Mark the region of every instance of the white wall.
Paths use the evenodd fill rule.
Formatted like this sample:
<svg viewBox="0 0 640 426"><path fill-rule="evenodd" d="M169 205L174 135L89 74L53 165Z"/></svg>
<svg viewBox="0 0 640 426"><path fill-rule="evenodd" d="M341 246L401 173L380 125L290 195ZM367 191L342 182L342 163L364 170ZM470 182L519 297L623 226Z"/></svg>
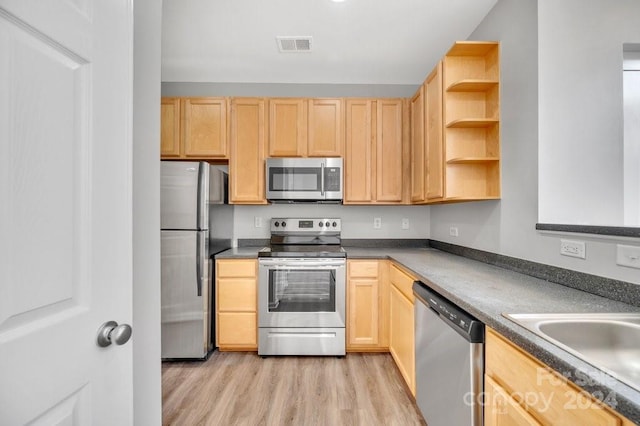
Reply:
<svg viewBox="0 0 640 426"><path fill-rule="evenodd" d="M639 270L615 266L615 240L600 239L571 235L559 235L539 232L534 229L538 219L538 94L537 90L538 72L537 58L538 54L538 2L534 0L500 0L471 36L473 40L501 40L501 116L502 200L496 201L431 206L430 233L432 239L598 275L640 284ZM586 260L566 257L559 254L560 238L582 239L587 241ZM579 19L582 9L587 2L578 2L571 15L563 17L565 25ZM459 228L459 237L449 237L449 228L452 224ZM552 0L541 0L540 3L550 3ZM561 97L564 92L560 91L556 96ZM570 0L553 0L562 3Z"/></svg>
<svg viewBox="0 0 640 426"><path fill-rule="evenodd" d="M161 3L153 0L135 0L134 5L134 76L133 135L133 337L133 365L134 425L160 425L162 412L160 349L160 260L159 177L160 81L160 59Z"/></svg>
<svg viewBox="0 0 640 426"><path fill-rule="evenodd" d="M424 239L429 238L429 207L423 206L363 206L284 204L274 204L265 206L235 206L235 224L234 234L236 239L259 238L269 238L269 219L279 217L336 217L342 219L342 238L347 239ZM382 221L382 226L379 230L373 228L373 217L380 217ZM259 228L254 227L254 217L262 217L263 227ZM410 228L406 230L401 229L401 222L403 218L409 219Z"/></svg>
<svg viewBox="0 0 640 426"><path fill-rule="evenodd" d="M623 87L624 95L624 190L624 226L640 227L640 52L625 52L625 62ZM640 49L640 45L634 45L634 49Z"/></svg>
<svg viewBox="0 0 640 426"><path fill-rule="evenodd" d="M538 9L539 67L540 190L539 221L545 223L603 225L623 226L623 88L622 77L623 43L640 41L640 2L636 0L540 0Z"/></svg>
<svg viewBox="0 0 640 426"><path fill-rule="evenodd" d="M227 83L205 82L162 82L162 96L226 96L249 97L377 97L381 98L396 97L412 97L419 85L365 84L301 84L279 83Z"/></svg>

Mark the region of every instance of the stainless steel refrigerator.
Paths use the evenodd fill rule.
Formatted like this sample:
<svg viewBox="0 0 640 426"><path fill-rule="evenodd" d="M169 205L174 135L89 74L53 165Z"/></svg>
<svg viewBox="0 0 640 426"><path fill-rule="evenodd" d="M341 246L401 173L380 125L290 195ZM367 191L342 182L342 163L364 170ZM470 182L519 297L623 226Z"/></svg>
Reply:
<svg viewBox="0 0 640 426"><path fill-rule="evenodd" d="M233 223L211 229L216 210L222 210L227 200L227 180L224 172L204 162L161 161L161 355L163 359L206 359L215 344L214 308L212 287L213 267L211 255L230 246L230 239L219 238L218 231L225 232L232 228Z"/></svg>

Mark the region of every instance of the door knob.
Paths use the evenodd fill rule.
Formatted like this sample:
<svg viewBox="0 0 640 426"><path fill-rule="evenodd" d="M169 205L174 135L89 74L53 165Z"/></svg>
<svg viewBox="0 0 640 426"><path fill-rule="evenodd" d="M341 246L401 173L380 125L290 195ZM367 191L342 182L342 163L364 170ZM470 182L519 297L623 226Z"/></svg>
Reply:
<svg viewBox="0 0 640 426"><path fill-rule="evenodd" d="M118 323L114 321L105 322L99 329L97 336L97 345L101 347L106 347L114 343L117 345L123 345L130 339L132 332L131 326L127 324L118 325Z"/></svg>

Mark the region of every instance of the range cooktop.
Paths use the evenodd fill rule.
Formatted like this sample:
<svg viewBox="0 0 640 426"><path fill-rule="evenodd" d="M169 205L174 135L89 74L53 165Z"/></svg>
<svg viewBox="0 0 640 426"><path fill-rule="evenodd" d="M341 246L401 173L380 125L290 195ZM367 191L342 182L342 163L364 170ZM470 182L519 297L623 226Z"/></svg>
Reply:
<svg viewBox="0 0 640 426"><path fill-rule="evenodd" d="M258 257L287 257L342 258L346 257L346 252L341 246L341 220L337 218L272 218L271 223L271 231L270 246L259 251Z"/></svg>

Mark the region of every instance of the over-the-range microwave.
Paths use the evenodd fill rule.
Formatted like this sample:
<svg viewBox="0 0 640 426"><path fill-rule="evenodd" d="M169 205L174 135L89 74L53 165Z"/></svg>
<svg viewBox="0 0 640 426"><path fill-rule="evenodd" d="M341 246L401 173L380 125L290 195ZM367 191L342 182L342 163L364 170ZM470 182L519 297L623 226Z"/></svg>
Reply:
<svg viewBox="0 0 640 426"><path fill-rule="evenodd" d="M301 202L336 203L341 203L343 198L343 163L342 158L267 158L266 163L266 198L272 202L286 202L290 203Z"/></svg>

